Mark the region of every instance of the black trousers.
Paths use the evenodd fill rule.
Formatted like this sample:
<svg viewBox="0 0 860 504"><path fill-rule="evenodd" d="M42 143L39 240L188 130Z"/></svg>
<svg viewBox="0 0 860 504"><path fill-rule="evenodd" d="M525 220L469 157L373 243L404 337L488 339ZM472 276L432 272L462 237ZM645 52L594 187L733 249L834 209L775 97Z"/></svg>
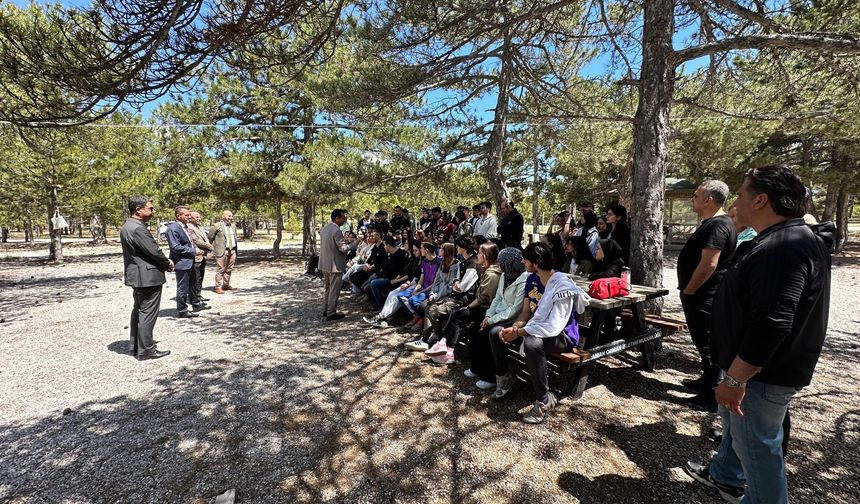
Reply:
<svg viewBox="0 0 860 504"><path fill-rule="evenodd" d="M360 270L350 275L350 281L355 287L359 289L363 289L364 284L368 282L371 278L375 272L371 272Z"/></svg>
<svg viewBox="0 0 860 504"><path fill-rule="evenodd" d="M447 326L445 328L445 335L448 347L454 347L458 341L460 332L463 326L473 323L479 323L485 316L487 308L482 307L478 307L471 309L467 307L462 307L451 313Z"/></svg>
<svg viewBox="0 0 860 504"><path fill-rule="evenodd" d="M715 292L698 292L692 295L681 294L680 298L692 340L699 354L705 386L702 393L713 394L713 390L723 378L723 373L713 361L710 345L710 325L711 313Z"/></svg>
<svg viewBox="0 0 860 504"><path fill-rule="evenodd" d="M496 372L490 340L490 338L497 338L502 328L508 327L513 323L509 321L499 325L492 325L484 329L480 329L468 342L468 347L470 359L470 369L482 380L487 382L496 383L496 374L504 374Z"/></svg>
<svg viewBox="0 0 860 504"><path fill-rule="evenodd" d="M201 298L202 292L202 286L205 272L206 262L205 258L198 262L194 262L195 279L194 288L195 294L198 300Z"/></svg>
<svg viewBox="0 0 860 504"><path fill-rule="evenodd" d="M535 399L547 404L548 400L548 376L546 354L551 353L565 352L569 349L566 334L562 334L551 338L541 338L533 336L527 336L516 340L510 344L516 348L523 342L525 357L534 393ZM507 350L508 345L499 338L497 332L494 338L491 329L490 342L497 374L502 375L506 374L509 369Z"/></svg>
<svg viewBox="0 0 860 504"><path fill-rule="evenodd" d="M131 315L130 326L130 354L135 355L153 351L156 347L153 337L153 331L159 311L162 292L162 285L138 288L133 289L134 306Z"/></svg>
<svg viewBox="0 0 860 504"><path fill-rule="evenodd" d="M196 276L194 268L187 270L176 270L175 272L177 285L176 290L176 298L177 312L182 313L187 312L189 304L193 305L200 304L200 300L195 291L196 281Z"/></svg>

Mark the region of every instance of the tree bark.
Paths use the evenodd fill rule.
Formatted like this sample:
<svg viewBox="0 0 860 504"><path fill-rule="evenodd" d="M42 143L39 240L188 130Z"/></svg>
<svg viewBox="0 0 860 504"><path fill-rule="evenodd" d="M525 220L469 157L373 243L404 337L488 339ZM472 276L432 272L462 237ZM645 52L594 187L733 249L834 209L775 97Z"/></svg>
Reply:
<svg viewBox="0 0 860 504"><path fill-rule="evenodd" d="M0 243L7 243L8 241L9 232L9 228L7 227L4 227L0 228Z"/></svg>
<svg viewBox="0 0 860 504"><path fill-rule="evenodd" d="M841 252L848 240L848 222L850 195L848 191L849 182L848 177L844 177L841 182L836 205L836 238L835 253Z"/></svg>
<svg viewBox="0 0 860 504"><path fill-rule="evenodd" d="M670 132L669 121L670 105L674 88L675 71L671 58L673 53L672 42L674 27L674 0L651 0L644 3L643 60L640 80L639 101L634 123L634 147L631 207L629 213L629 222L631 230L631 270L633 283L656 287L662 286L662 270L663 242L662 225L668 137Z"/></svg>
<svg viewBox="0 0 860 504"><path fill-rule="evenodd" d="M303 236L302 255L306 257L317 254L316 225L315 206L313 202L305 202L303 205Z"/></svg>
<svg viewBox="0 0 860 504"><path fill-rule="evenodd" d="M275 259L280 259L281 255L280 250L280 244L282 240L283 219L282 206L282 199L279 195L276 200L275 210L276 230L276 236L273 245L273 254Z"/></svg>
<svg viewBox="0 0 860 504"><path fill-rule="evenodd" d="M830 181L827 186L824 208L821 218L821 222L832 221L836 212L837 201L839 190L839 184L834 181Z"/></svg>
<svg viewBox="0 0 860 504"><path fill-rule="evenodd" d="M506 122L509 110L509 101L512 67L511 41L509 28L506 28L503 42L500 72L498 78L498 88L497 101L494 113L494 123L488 141L488 152L486 167L489 188L494 200L498 214L504 200L510 198L510 192L503 173L504 153L506 137Z"/></svg>

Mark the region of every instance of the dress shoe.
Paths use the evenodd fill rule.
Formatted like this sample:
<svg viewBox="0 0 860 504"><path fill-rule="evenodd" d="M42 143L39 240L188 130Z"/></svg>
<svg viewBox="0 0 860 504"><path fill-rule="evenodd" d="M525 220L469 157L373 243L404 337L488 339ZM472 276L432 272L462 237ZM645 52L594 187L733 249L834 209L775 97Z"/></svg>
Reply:
<svg viewBox="0 0 860 504"><path fill-rule="evenodd" d="M136 360L140 361L156 359L170 355L171 352L169 350L165 351L161 351L157 349L149 352L142 353L136 356Z"/></svg>
<svg viewBox="0 0 860 504"><path fill-rule="evenodd" d="M699 411L717 413L718 406L713 393L709 394L701 393L681 401L683 405Z"/></svg>
<svg viewBox="0 0 860 504"><path fill-rule="evenodd" d="M191 312L179 312L176 317L179 318L195 318L199 317L199 314L198 314Z"/></svg>
<svg viewBox="0 0 860 504"><path fill-rule="evenodd" d="M214 290L215 293L218 294L224 294L225 291L221 288L220 287L216 287Z"/></svg>
<svg viewBox="0 0 860 504"><path fill-rule="evenodd" d="M327 320L331 321L340 320L346 317L345 316L345 315L340 313L336 313L326 317Z"/></svg>
<svg viewBox="0 0 860 504"><path fill-rule="evenodd" d="M204 303L198 303L200 304L193 305L193 311L200 311L210 309L212 307Z"/></svg>
<svg viewBox="0 0 860 504"><path fill-rule="evenodd" d="M225 285L221 288L224 290L229 290L234 291L232 290L237 290L237 289L229 285Z"/></svg>

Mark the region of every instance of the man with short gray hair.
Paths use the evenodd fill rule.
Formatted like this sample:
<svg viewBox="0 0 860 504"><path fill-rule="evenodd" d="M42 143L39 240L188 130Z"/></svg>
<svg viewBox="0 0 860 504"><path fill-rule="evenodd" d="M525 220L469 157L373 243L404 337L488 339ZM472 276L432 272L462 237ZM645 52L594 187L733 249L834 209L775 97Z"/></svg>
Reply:
<svg viewBox="0 0 860 504"><path fill-rule="evenodd" d="M735 250L737 233L735 226L723 208L729 193L728 187L723 181L707 180L700 185L691 198L693 210L702 219L701 224L685 244L679 255L677 263L678 285L681 292L680 298L692 340L700 355L702 374L699 378L681 382L698 393L686 400L685 404L696 409L716 412L717 404L714 398L714 390L722 378L722 373L713 361L709 342L711 309L717 289L730 264Z"/></svg>

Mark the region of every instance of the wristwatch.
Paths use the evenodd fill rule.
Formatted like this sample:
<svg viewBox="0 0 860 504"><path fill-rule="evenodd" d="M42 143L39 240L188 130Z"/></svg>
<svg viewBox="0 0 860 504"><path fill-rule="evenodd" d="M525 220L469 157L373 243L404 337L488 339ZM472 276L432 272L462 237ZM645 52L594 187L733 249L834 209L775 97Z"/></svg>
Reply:
<svg viewBox="0 0 860 504"><path fill-rule="evenodd" d="M741 388L745 387L746 383L747 382L740 382L735 379L731 376L727 374L726 375L724 379L724 382L728 387L733 388Z"/></svg>

